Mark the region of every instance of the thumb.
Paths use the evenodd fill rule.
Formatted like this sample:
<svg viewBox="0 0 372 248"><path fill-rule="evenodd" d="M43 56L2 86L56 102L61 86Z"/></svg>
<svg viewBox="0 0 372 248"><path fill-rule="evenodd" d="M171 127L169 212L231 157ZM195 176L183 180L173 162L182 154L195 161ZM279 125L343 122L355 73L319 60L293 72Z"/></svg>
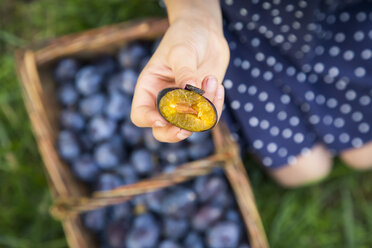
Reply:
<svg viewBox="0 0 372 248"><path fill-rule="evenodd" d="M197 71L198 61L196 49L191 46L181 44L172 47L169 52L168 62L174 74L175 82L179 87L184 88L186 84L190 84L199 88L201 88L201 81L198 79L196 71Z"/></svg>

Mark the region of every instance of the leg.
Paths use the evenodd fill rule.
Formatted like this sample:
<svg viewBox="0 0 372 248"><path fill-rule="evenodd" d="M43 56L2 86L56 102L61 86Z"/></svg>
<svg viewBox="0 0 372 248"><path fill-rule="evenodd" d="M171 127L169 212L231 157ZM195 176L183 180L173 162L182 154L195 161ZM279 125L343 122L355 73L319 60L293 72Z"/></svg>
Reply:
<svg viewBox="0 0 372 248"><path fill-rule="evenodd" d="M271 171L270 173L275 180L280 184L285 187L296 187L305 185L310 183L315 182L324 178L328 175L331 169L332 165L332 158L331 154L327 151L325 147L321 145L315 145L311 151L309 155L299 155L295 164L291 165L287 165L280 168L276 170Z"/></svg>
<svg viewBox="0 0 372 248"><path fill-rule="evenodd" d="M368 142L370 143L367 143L363 146L359 148L355 148L347 150L341 153L340 156L343 161L352 168L360 170L364 170L372 168L372 142Z"/></svg>

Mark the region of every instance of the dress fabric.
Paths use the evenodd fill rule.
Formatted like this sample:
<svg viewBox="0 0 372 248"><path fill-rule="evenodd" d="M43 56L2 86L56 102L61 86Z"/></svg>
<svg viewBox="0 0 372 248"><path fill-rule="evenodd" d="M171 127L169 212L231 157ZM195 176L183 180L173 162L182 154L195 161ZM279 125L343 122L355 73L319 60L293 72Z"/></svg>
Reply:
<svg viewBox="0 0 372 248"><path fill-rule="evenodd" d="M222 0L221 4L224 18L224 28L231 52L230 63L223 83L226 90L226 99L223 113L223 117L242 144L255 153L265 167L272 169L295 163L298 155L310 154L314 144L323 144L335 155L347 149L360 147L372 140L372 1L324 1L314 0L308 1L278 0Z"/></svg>

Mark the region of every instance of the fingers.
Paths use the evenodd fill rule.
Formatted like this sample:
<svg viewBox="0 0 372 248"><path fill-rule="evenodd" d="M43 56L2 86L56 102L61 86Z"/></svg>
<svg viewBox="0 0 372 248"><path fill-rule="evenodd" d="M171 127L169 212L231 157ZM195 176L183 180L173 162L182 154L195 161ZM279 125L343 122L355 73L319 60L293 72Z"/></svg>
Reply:
<svg viewBox="0 0 372 248"><path fill-rule="evenodd" d="M198 58L196 50L191 46L183 44L173 46L164 58L167 66L157 68L154 71L154 66L147 66L138 80L132 104L131 117L132 121L136 126L143 127L152 127L154 137L161 142L178 142L191 136L192 132L178 128L168 123L160 114L157 110L156 103L157 93L164 88L169 87L168 84L174 80L178 87L183 88L187 84L191 84L199 88L202 88L205 92L204 96L210 100L216 107L218 116L220 116L223 104L224 90L222 86L217 81L216 77L212 76L207 77L201 82L198 70ZM169 73L174 74L169 76Z"/></svg>
<svg viewBox="0 0 372 248"><path fill-rule="evenodd" d="M225 92L224 88L222 84L219 84L216 91L216 94L212 102L214 104L217 111L218 117L222 116L221 115L224 102L224 96Z"/></svg>
<svg viewBox="0 0 372 248"><path fill-rule="evenodd" d="M221 115L223 105L224 101L224 89L223 85L218 83L216 78L212 76L208 76L203 80L202 84L202 88L205 92L203 96L209 99L214 105L217 111L218 117Z"/></svg>
<svg viewBox="0 0 372 248"><path fill-rule="evenodd" d="M164 127L168 124L164 119L158 112L156 106L156 95L151 90L147 90L146 85L142 82L150 82L155 80L154 78L150 78L145 76L146 77L140 77L136 88L132 103L131 112L131 119L134 124L139 127ZM148 87L152 87L151 85Z"/></svg>
<svg viewBox="0 0 372 248"><path fill-rule="evenodd" d="M200 80L198 80L197 73L198 60L196 51L191 45L187 45L181 44L183 45L176 45L171 48L169 52L168 58L168 62L174 74L176 84L183 88L186 84L190 84L200 88L201 86Z"/></svg>
<svg viewBox="0 0 372 248"><path fill-rule="evenodd" d="M165 120L160 114L157 110L156 103L156 95L158 91L162 88L164 83L160 81L153 76L144 72L143 74L139 79L136 88L132 103L131 115L131 119L133 123L137 126L142 127L153 127L153 134L156 139L162 142L177 142L187 138L192 134L192 132L186 131L172 125Z"/></svg>
<svg viewBox="0 0 372 248"><path fill-rule="evenodd" d="M202 89L206 92L202 95L207 98L208 98L212 103L215 97L216 92L218 85L217 79L215 77L211 76L206 76L208 77L205 77L202 83Z"/></svg>
<svg viewBox="0 0 372 248"><path fill-rule="evenodd" d="M160 115L157 111L156 108L148 106L142 105L144 106L135 107L137 108L132 107L131 116L132 123L139 127L163 127L167 126L167 124L165 120Z"/></svg>
<svg viewBox="0 0 372 248"><path fill-rule="evenodd" d="M163 142L168 142L172 143L174 142L178 142L187 138L192 135L192 132L185 130L179 128L169 124L165 127L159 128L153 128L153 135L158 141Z"/></svg>

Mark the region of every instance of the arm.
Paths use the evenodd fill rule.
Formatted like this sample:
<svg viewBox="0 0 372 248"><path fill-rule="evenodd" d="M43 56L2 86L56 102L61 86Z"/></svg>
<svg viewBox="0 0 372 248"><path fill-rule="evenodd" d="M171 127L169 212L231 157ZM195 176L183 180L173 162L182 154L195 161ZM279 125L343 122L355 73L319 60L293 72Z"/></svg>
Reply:
<svg viewBox="0 0 372 248"><path fill-rule="evenodd" d="M205 90L205 96L213 102L219 115L222 109L224 94L224 90L221 84L223 78L227 67L229 58L229 52L227 44L222 32L222 20L220 8L218 0L167 0L166 3L169 18L170 26L149 62L140 75L136 88L133 100L131 116L133 123L141 127L152 127L153 131L154 137L163 142L176 142L185 139L193 133L180 129L166 122L156 110L156 97L159 91L167 87L184 87L186 83L194 85Z"/></svg>
<svg viewBox="0 0 372 248"><path fill-rule="evenodd" d="M191 1L185 0L176 1L174 0L164 0L167 8L168 16L169 23L171 24L178 20L189 19L199 20L205 25L209 26L213 29L218 33L222 35L222 18L220 5L219 0L189 0Z"/></svg>

